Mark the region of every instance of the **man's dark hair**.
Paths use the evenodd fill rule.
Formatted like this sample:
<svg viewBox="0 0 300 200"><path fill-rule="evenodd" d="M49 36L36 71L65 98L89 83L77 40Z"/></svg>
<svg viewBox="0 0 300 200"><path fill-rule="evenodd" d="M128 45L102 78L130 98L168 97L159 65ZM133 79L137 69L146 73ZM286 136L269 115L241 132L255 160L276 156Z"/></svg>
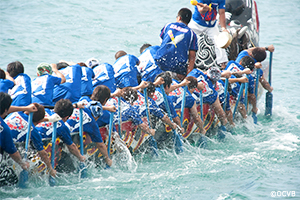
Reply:
<svg viewBox="0 0 300 200"><path fill-rule="evenodd" d="M157 78L161 77L164 79L164 83L163 85L165 89L168 85L169 88L172 82L172 78L170 73L168 72L163 72L159 74L158 74L155 79L156 81L157 79Z"/></svg>
<svg viewBox="0 0 300 200"><path fill-rule="evenodd" d="M266 52L263 48L259 47L257 47L253 49L252 52L253 58L258 62L263 62L261 61L265 60L266 56Z"/></svg>
<svg viewBox="0 0 300 200"><path fill-rule="evenodd" d="M146 91L147 89L147 95L151 95L150 94L155 92L155 88L156 88L154 84L151 82L149 82Z"/></svg>
<svg viewBox="0 0 300 200"><path fill-rule="evenodd" d="M54 112L58 114L61 118L68 117L70 117L72 114L73 110L73 106L70 100L68 99L62 99L58 101L57 101L54 107Z"/></svg>
<svg viewBox="0 0 300 200"><path fill-rule="evenodd" d="M178 15L179 16L181 17L181 21L185 23L186 24L188 24L190 22L192 15L192 13L190 9L186 8L183 8L179 10Z"/></svg>
<svg viewBox="0 0 300 200"><path fill-rule="evenodd" d="M0 79L6 79L6 75L4 70L0 69Z"/></svg>
<svg viewBox="0 0 300 200"><path fill-rule="evenodd" d="M115 58L116 60L121 57L125 55L127 55L127 53L125 51L121 50L119 51L115 54Z"/></svg>
<svg viewBox="0 0 300 200"><path fill-rule="evenodd" d="M57 64L57 69L59 70L65 68L69 66L70 65L65 62L60 62L58 63Z"/></svg>
<svg viewBox="0 0 300 200"><path fill-rule="evenodd" d="M9 109L12 102L12 100L9 94L2 92L0 92L0 115L1 115L6 111L4 110L8 110Z"/></svg>
<svg viewBox="0 0 300 200"><path fill-rule="evenodd" d="M254 59L249 56L247 56L243 57L240 61L240 65L241 65L245 68L249 68L251 70L255 69L254 68L255 63Z"/></svg>
<svg viewBox="0 0 300 200"><path fill-rule="evenodd" d="M32 123L33 122L38 122L44 118L45 116L45 111L44 106L37 103L33 103L37 109L37 111L33 113Z"/></svg>
<svg viewBox="0 0 300 200"><path fill-rule="evenodd" d="M188 88L191 89L197 88L198 82L196 78L191 76L185 78L189 81L191 82L188 84Z"/></svg>
<svg viewBox="0 0 300 200"><path fill-rule="evenodd" d="M147 43L143 44L140 48L140 53L141 55L144 51L146 49L151 46L153 45Z"/></svg>
<svg viewBox="0 0 300 200"><path fill-rule="evenodd" d="M16 62L12 62L7 65L7 72L8 72L10 76L14 78L15 77L21 73L24 73L24 67L22 63L18 61L14 61Z"/></svg>
<svg viewBox="0 0 300 200"><path fill-rule="evenodd" d="M99 101L102 105L106 103L104 102L109 99L111 96L111 92L109 88L107 86L103 85L100 85L96 87L93 92L91 96L91 100L95 101Z"/></svg>
<svg viewBox="0 0 300 200"><path fill-rule="evenodd" d="M87 65L85 63L81 62L77 64L80 65L82 67L87 67Z"/></svg>
<svg viewBox="0 0 300 200"><path fill-rule="evenodd" d="M131 87L126 87L122 89L123 92L122 97L131 104L138 99L138 95L136 90L135 90Z"/></svg>

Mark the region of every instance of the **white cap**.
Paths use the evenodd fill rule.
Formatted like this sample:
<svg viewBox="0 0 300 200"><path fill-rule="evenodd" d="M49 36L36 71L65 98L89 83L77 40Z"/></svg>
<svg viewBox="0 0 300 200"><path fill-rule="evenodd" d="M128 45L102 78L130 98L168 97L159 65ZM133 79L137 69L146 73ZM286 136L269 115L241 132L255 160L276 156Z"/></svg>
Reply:
<svg viewBox="0 0 300 200"><path fill-rule="evenodd" d="M86 66L90 67L88 68L93 68L99 65L101 63L95 58L91 58L89 59L85 62Z"/></svg>

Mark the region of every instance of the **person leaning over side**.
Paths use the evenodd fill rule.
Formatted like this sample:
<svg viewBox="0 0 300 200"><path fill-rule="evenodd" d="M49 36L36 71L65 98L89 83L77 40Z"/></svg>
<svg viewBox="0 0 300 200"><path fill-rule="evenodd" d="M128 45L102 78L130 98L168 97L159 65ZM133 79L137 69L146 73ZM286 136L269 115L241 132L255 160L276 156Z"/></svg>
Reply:
<svg viewBox="0 0 300 200"><path fill-rule="evenodd" d="M255 63L255 68L258 69L259 69L259 82L262 84L263 88L270 92L274 91L273 90L273 88L268 82L265 78L263 74L262 66L261 62L265 60L266 56L267 56L266 51L273 52L275 51L275 47L272 45L270 45L266 47L254 47L241 51L235 61L238 63L240 62L243 57L248 56L249 56L254 59ZM253 70L253 71L251 74L254 79L254 82L256 82L256 74L257 70Z"/></svg>
<svg viewBox="0 0 300 200"><path fill-rule="evenodd" d="M11 103L12 101L11 97L6 93L2 92L0 92L0 154L3 154L3 152L7 152L12 159L17 163L20 165L23 170L28 170L30 166L29 163L23 160L14 143L11 135L11 131L7 124L3 120L9 112ZM17 108L15 106L15 111L27 110L28 111L34 111L37 109L36 108L33 110L27 107ZM9 180L5 180L1 181L0 179L0 186L3 185L10 184L6 182Z"/></svg>
<svg viewBox="0 0 300 200"><path fill-rule="evenodd" d="M37 109L37 111L33 113L32 123L31 136L30 140L31 139L33 143L33 147L38 151L38 153L42 160L50 171L50 175L54 177L55 177L56 173L56 170L54 170L48 157L48 153L44 150L43 143L41 135L38 132L35 127L37 124L47 119L44 118L45 115L45 111L43 106L37 103L33 103L34 105ZM28 122L29 117L29 113L30 112L27 111L23 112L16 112L12 113L5 118L5 120L4 120L11 130L11 134L14 141L15 142L25 142L26 138L27 131L29 123Z"/></svg>
<svg viewBox="0 0 300 200"><path fill-rule="evenodd" d="M86 96L79 98L79 103L75 103L76 110L74 109L72 114L66 122L66 126L70 129L70 132L79 132L79 113L78 104L80 103L84 104L84 108L82 109L83 117L83 131L87 133L91 138L91 139L96 145L96 146L103 156L107 165L111 166L113 161L109 158L107 150L100 133L99 127L96 121L103 116L103 110L107 110L111 112L115 112L116 110L114 106L104 106L106 102L110 97L111 93L109 88L105 86L97 86L94 90L91 97Z"/></svg>
<svg viewBox="0 0 300 200"><path fill-rule="evenodd" d="M79 161L83 162L85 161L85 157L81 155L77 147L73 142L70 134L70 130L68 128L65 124L65 123L72 114L73 110L73 106L69 99L62 99L57 102L56 103L53 110L51 110L47 108L45 110L45 117L48 118L48 121L42 122L37 125L36 124L36 128L39 132L43 139L44 138L52 138L53 130L53 122L52 118L57 119L57 131L57 137L60 137L66 145L68 149L74 156L78 158Z"/></svg>

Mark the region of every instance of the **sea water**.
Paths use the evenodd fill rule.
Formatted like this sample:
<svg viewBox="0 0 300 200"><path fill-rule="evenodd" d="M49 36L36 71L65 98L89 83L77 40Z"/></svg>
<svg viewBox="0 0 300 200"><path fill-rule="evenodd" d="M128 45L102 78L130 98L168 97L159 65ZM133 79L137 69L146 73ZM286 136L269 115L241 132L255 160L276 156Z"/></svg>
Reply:
<svg viewBox="0 0 300 200"><path fill-rule="evenodd" d="M232 134L228 133L224 142L219 142L213 138L208 141L207 149L200 149L185 144L183 154L177 155L173 151L161 150L157 159L151 159L147 154L139 154L132 158L128 155L121 155L113 157L115 165L110 169L96 168L91 163L88 167L88 179L79 179L78 174L59 174L55 188L49 186L47 177L31 177L28 190L14 187L0 188L0 199L157 199L296 199L300 199L300 104L299 62L300 42L300 2L296 0L283 1L275 0L257 0L260 25L260 46L274 45L272 82L274 103L272 117L268 120L264 115L265 93L258 103L258 124L254 125L251 118L242 123L237 122L236 128ZM154 0L150 1L140 0L125 1L121 0L110 1L106 0L71 1L19 0L0 0L0 67L5 69L8 63L18 60L24 64L26 73L33 79L36 75L36 66L42 62L55 63L61 60L83 62L92 57L113 64L115 53L120 50L138 56L141 45L147 43L158 46L160 30L166 23L175 21L178 10L183 7L193 8L188 0Z"/></svg>

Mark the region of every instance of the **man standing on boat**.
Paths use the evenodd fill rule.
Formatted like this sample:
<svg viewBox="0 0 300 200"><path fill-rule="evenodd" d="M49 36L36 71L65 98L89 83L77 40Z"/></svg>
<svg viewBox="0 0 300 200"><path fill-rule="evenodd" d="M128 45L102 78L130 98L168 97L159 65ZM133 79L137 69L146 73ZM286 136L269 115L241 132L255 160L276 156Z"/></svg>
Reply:
<svg viewBox="0 0 300 200"><path fill-rule="evenodd" d="M159 48L154 56L155 63L164 71L171 71L177 73L178 79L183 79L194 67L196 52L198 49L197 41L197 37L195 33L187 26L191 19L192 13L188 8L183 8L179 10L175 23L170 23L166 25L161 31L160 35L162 42Z"/></svg>
<svg viewBox="0 0 300 200"><path fill-rule="evenodd" d="M215 45L216 60L217 64L221 65L221 66L225 67L227 62L228 62L228 58L225 49L219 48L221 47L216 46L215 38L219 33L219 31L217 23L217 14L219 14L219 20L222 31L228 32L226 28L225 7L225 0L198 0L198 4L195 6L195 10L190 23L189 22L189 26L198 36L202 33L206 33L208 37L212 40Z"/></svg>

